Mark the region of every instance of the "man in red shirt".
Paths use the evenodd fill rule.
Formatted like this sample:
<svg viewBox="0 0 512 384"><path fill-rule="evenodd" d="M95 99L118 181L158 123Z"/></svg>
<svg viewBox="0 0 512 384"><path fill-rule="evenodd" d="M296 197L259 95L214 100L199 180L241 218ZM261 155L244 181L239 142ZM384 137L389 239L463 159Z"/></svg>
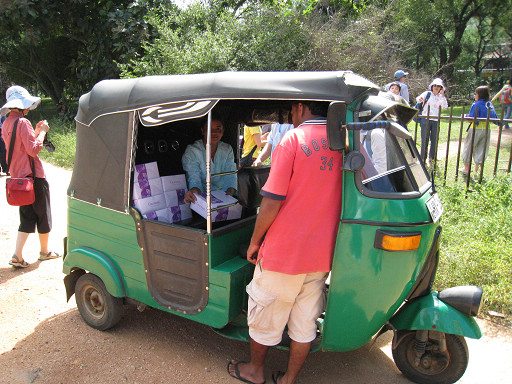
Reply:
<svg viewBox="0 0 512 384"><path fill-rule="evenodd" d="M251 359L250 363L231 361L228 365L228 372L232 376L249 383L261 383L265 381L264 362L269 346L278 345L287 324L291 343L287 373L277 372L272 375L274 382L282 384L294 382L309 352L311 343L316 337L316 320L323 310L325 303L324 291L326 278L331 266L340 215L342 183L342 154L328 150L325 115L327 111L327 103L317 102L299 102L292 105L291 114L295 129L288 131L275 150L270 175L261 192L263 198L246 258L256 265L253 279L246 289L249 295L248 316L249 333L251 337Z"/></svg>

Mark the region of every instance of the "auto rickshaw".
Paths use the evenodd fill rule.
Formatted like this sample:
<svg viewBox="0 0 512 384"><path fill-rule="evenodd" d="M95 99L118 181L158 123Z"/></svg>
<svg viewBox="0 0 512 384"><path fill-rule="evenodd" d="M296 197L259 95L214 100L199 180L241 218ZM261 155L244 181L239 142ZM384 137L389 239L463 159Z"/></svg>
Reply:
<svg viewBox="0 0 512 384"><path fill-rule="evenodd" d="M231 145L238 161L240 129L244 126L286 122L293 101L321 101L329 103L326 138L319 144L344 154L343 183L338 187L343 199L331 274L326 284L327 298L325 311L318 320L318 336L311 351L350 351L361 347L388 330L394 331L392 350L397 367L411 380L420 383L453 383L463 375L468 363L468 349L464 337L481 338L481 332L475 320L481 303L482 289L472 286L449 288L440 292L432 290L439 257L441 203L409 132L405 127L418 111L391 99L370 81L349 71L329 72L228 72L204 74L159 76L101 81L80 98L76 119L77 145L73 174L68 191L68 227L63 268L68 299L74 294L80 314L91 327L101 330L112 328L121 318L124 305L135 305L141 310L149 306L210 326L219 334L239 340L249 340L246 319L247 298L245 287L251 280L254 266L246 260L245 250L253 230L261 197L259 192L268 175L270 166L237 168L238 202L242 207L240 218L215 222L210 182L220 174L211 174L210 134L212 115L220 116L224 124L223 141ZM187 145L202 137L201 129L204 119L208 120L206 150L207 178L207 218L196 215L167 223L145 215L134 206L134 187L137 165L156 163L160 176L183 175L181 158ZM363 136L381 137L379 152L386 166L377 168L374 151L363 142ZM284 337L278 348L288 348Z"/></svg>

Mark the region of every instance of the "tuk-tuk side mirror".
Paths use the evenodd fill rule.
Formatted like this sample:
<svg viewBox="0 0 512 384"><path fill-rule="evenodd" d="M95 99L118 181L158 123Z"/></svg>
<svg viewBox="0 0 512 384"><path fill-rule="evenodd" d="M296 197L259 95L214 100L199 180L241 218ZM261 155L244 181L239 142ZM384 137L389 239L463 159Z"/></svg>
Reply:
<svg viewBox="0 0 512 384"><path fill-rule="evenodd" d="M346 103L342 102L332 102L329 106L327 116L327 138L330 149L336 151L344 150L346 152L350 151L349 150L347 130L342 126L345 125L347 108Z"/></svg>
<svg viewBox="0 0 512 384"><path fill-rule="evenodd" d="M352 151L346 155L342 169L345 171L354 172L358 171L364 167L365 161L364 155L361 152L357 151Z"/></svg>

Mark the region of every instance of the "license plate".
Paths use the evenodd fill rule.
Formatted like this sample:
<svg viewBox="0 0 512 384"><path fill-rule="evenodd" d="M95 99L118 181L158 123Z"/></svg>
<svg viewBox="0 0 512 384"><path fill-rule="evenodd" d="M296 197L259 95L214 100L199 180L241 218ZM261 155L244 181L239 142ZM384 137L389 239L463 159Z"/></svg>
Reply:
<svg viewBox="0 0 512 384"><path fill-rule="evenodd" d="M444 211L441 201L438 194L436 193L430 197L426 202L426 205L429 211L432 218L433 222L437 222L440 218L442 215Z"/></svg>

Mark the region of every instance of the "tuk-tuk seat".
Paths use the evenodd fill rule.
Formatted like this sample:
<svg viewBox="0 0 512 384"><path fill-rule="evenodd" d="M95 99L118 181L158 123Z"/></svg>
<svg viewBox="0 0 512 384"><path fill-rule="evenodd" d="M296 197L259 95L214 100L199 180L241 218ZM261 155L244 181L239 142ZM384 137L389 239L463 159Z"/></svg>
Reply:
<svg viewBox="0 0 512 384"><path fill-rule="evenodd" d="M241 205L248 210L256 210L260 205L262 198L260 194L261 189L265 183L269 175L270 170L270 166L260 166L258 167L243 167L238 170L238 200Z"/></svg>

